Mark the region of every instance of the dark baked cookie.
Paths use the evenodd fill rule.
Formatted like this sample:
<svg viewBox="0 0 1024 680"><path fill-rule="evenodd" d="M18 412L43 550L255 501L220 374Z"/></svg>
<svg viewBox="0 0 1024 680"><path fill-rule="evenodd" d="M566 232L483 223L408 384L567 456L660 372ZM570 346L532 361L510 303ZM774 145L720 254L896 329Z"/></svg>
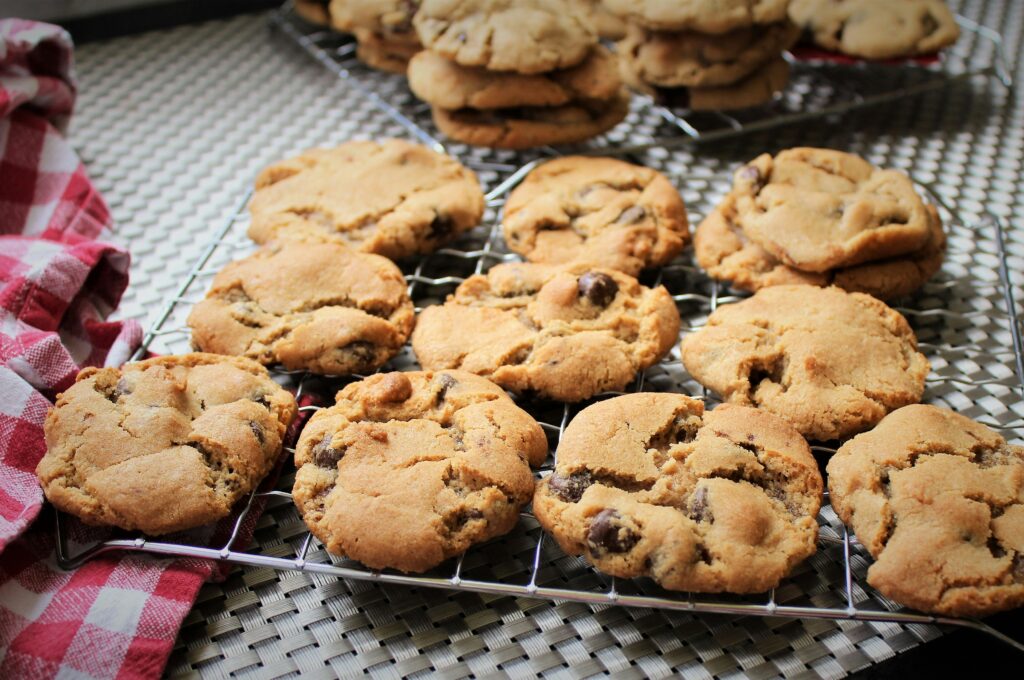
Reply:
<svg viewBox="0 0 1024 680"><path fill-rule="evenodd" d="M680 194L666 177L652 169L609 158L570 156L550 161L533 170L511 193L505 205L503 226L505 239L510 249L533 262L556 264L576 261L619 270L635 276L644 268L663 265L678 255L689 239L686 211Z"/></svg>
<svg viewBox="0 0 1024 680"><path fill-rule="evenodd" d="M250 203L251 223L248 235L259 244L280 238L337 240L357 250L379 254L392 259L428 252L478 224L484 209L484 198L475 174L451 158L419 145L397 139L380 142L354 141L329 149L314 149L267 167L257 176L255 193Z"/></svg>
<svg viewBox="0 0 1024 680"><path fill-rule="evenodd" d="M702 592L761 592L777 586L796 564L815 552L822 484L821 475L805 441L790 425L774 415L741 406L722 405L705 415L702 402L678 394L640 393L610 399L585 408L570 422L560 441L554 473L539 483L532 504L537 519L567 553L584 555L600 570L619 577L649 576L668 589Z"/></svg>
<svg viewBox="0 0 1024 680"><path fill-rule="evenodd" d="M56 508L80 517L87 524L112 526L158 535L196 527L227 516L235 503L251 492L275 465L281 451L282 440L297 408L293 397L273 382L263 367L248 359L200 353L156 358L115 368L87 368L80 372L74 385L59 396L45 423L47 450L36 471L46 496Z"/></svg>
<svg viewBox="0 0 1024 680"><path fill-rule="evenodd" d="M401 271L384 257L356 252L338 243L307 243L295 241L270 244L246 259L230 263L216 276L205 299L194 306L188 319L194 347L203 351L248 357L266 364L281 364L290 369L303 369L318 373L337 375L373 372L396 354L407 341L416 317Z"/></svg>
<svg viewBox="0 0 1024 680"><path fill-rule="evenodd" d="M498 387L483 378L459 371L378 374L344 388L337 396L336 405L316 413L304 429L296 448L294 500L311 532L333 553L355 559L374 569L392 568L407 572L422 572L478 543L510 531L517 522L521 508L531 499L534 482L529 465L539 465L547 455L547 440L539 425Z"/></svg>
<svg viewBox="0 0 1024 680"><path fill-rule="evenodd" d="M868 582L888 597L916 609L952 616L982 616L1024 605L1024 448L1010 445L996 432L956 413L930 405L912 405L891 413L874 429L845 443L827 464L831 502L840 518L852 528L859 540L876 560L868 569Z"/></svg>
<svg viewBox="0 0 1024 680"><path fill-rule="evenodd" d="M681 345L684 366L697 381L721 395L726 402L756 406L785 418L804 436L821 441L842 438L871 428L891 410L920 401L930 364L918 351L915 335L903 316L869 295L807 285L786 285L764 288L747 300L719 307L709 317L705 328L687 336Z"/></svg>
<svg viewBox="0 0 1024 680"><path fill-rule="evenodd" d="M421 312L412 339L412 346L423 367L436 370L458 368L487 377L505 388L518 392L532 390L544 397L565 401L580 401L604 391L624 388L636 373L651 366L670 350L679 333L679 313L665 287L647 288L621 272L578 265L556 267L536 264L504 264L493 267L487 274L469 277L444 304L428 307Z"/></svg>
<svg viewBox="0 0 1024 680"><path fill-rule="evenodd" d="M606 8L611 12L626 19L630 22L647 28L661 30L689 30L713 34L720 34L754 24L770 24L785 20L788 0L692 0L603 0Z"/></svg>

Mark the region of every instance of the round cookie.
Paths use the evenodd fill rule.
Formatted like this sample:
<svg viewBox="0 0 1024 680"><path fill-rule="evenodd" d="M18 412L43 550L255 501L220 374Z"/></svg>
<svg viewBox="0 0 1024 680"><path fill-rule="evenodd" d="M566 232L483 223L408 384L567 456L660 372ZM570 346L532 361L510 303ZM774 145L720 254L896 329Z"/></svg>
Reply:
<svg viewBox="0 0 1024 680"><path fill-rule="evenodd" d="M748 238L756 242L782 263L804 271L818 272L906 254L920 250L931 237L931 220L925 204L909 178L900 171L879 169L854 154L827 149L793 148L781 152L773 158L770 154L763 154L735 172L731 197L735 202L736 222Z"/></svg>
<svg viewBox="0 0 1024 680"><path fill-rule="evenodd" d="M469 277L443 305L429 306L420 313L411 343L420 364L429 369L462 369L486 377L512 392L535 391L539 396L562 401L579 401L609 390L621 390L641 371L656 363L677 340L680 322L678 310L665 287L647 288L628 275L612 270L596 269L580 264L565 266L511 263L494 266L487 274Z"/></svg>
<svg viewBox="0 0 1024 680"><path fill-rule="evenodd" d="M849 292L863 292L883 300L907 296L916 291L941 268L947 240L938 214L933 206L927 205L931 227L931 237L921 250L905 255L817 273L800 271L781 263L756 243L747 239L735 222L734 202L728 196L697 228L694 238L694 252L698 264L714 278L727 281L737 288L753 292L767 286L793 284L805 284L822 286L835 285Z"/></svg>
<svg viewBox="0 0 1024 680"><path fill-rule="evenodd" d="M529 502L535 483L529 465L539 466L547 455L547 440L540 426L498 387L483 378L459 371L376 374L342 389L334 406L317 412L304 429L296 448L293 499L310 530L332 553L352 558L374 569L393 568L405 572L423 572L475 544L509 532L517 523L521 508Z"/></svg>
<svg viewBox="0 0 1024 680"><path fill-rule="evenodd" d="M552 160L531 171L511 193L505 205L503 226L505 239L510 249L532 262L556 264L578 261L619 270L635 276L644 268L666 264L678 254L689 239L688 225L685 206L678 192L669 180L655 170L610 158L571 156Z"/></svg>
<svg viewBox="0 0 1024 680"><path fill-rule="evenodd" d="M414 40L410 42L386 38L377 33L363 29L356 29L357 42L356 55L359 60L373 68L401 75L406 73L409 62L423 48Z"/></svg>
<svg viewBox="0 0 1024 680"><path fill-rule="evenodd" d="M602 101L612 99L619 95L622 85L616 57L603 46L596 46L584 61L575 66L542 74L527 75L510 72L496 72L477 67L464 67L434 52L425 50L416 55L410 62L408 76L410 88L417 97L439 108L453 110L466 108L479 109L494 109L524 107L558 107L582 100Z"/></svg>
<svg viewBox="0 0 1024 680"><path fill-rule="evenodd" d="M753 24L769 24L785 20L789 0L716 0L712 2L705 0L603 0L608 11L622 17L631 23L647 28L659 30L689 30L703 33L720 34Z"/></svg>
<svg viewBox="0 0 1024 680"><path fill-rule="evenodd" d="M297 409L293 396L275 384L263 367L248 359L199 353L156 358L115 368L87 368L80 372L74 385L59 396L45 423L47 451L35 470L47 499L57 508L81 518L85 523L160 535L200 526L227 516L236 502L251 492L277 463L285 433Z"/></svg>
<svg viewBox="0 0 1024 680"><path fill-rule="evenodd" d="M328 10L329 0L294 0L294 12L304 20L315 25L326 26L330 26L330 18Z"/></svg>
<svg viewBox="0 0 1024 680"><path fill-rule="evenodd" d="M954 16L943 0L824 0L793 0L789 8L789 15L793 21L813 37L814 42L823 48L866 59L885 59L929 54L954 43L959 38L959 29Z"/></svg>
<svg viewBox="0 0 1024 680"><path fill-rule="evenodd" d="M719 35L691 32L664 32L647 30L637 26L631 26L625 39L618 44L617 52L640 81L656 87L702 87L731 85L751 74L792 46L799 36L799 29L788 21L764 26L744 27Z"/></svg>
<svg viewBox="0 0 1024 680"><path fill-rule="evenodd" d="M533 74L571 67L582 61L597 42L597 35L584 7L575 0L424 0L413 21L422 43L427 48L464 66L479 66L495 71L513 71L526 74Z"/></svg>
<svg viewBox="0 0 1024 680"><path fill-rule="evenodd" d="M1009 445L997 432L951 411L928 405L911 405L891 413L873 430L846 442L827 464L831 502L837 513L876 560L868 569L868 582L893 600L922 611L955 616L982 616L1024 605L1024 447Z"/></svg>
<svg viewBox="0 0 1024 680"><path fill-rule="evenodd" d="M420 4L419 0L331 0L329 8L332 26L340 31L354 33L358 30L375 33L388 40L396 40L406 43L419 43L413 24L413 18Z"/></svg>
<svg viewBox="0 0 1024 680"><path fill-rule="evenodd" d="M779 57L766 63L743 79L730 85L686 88L656 88L642 81L625 60L620 60L620 70L624 82L635 90L652 97L657 103L674 108L687 109L693 111L719 111L743 109L761 105L771 101L789 83L790 65L784 58Z"/></svg>
<svg viewBox="0 0 1024 680"><path fill-rule="evenodd" d="M684 338L681 357L688 372L700 383L719 394L726 402L755 406L785 418L806 438L821 440L843 438L874 426L891 410L920 401L930 365L918 351L915 335L904 317L870 295L805 285L782 285L762 289L749 299L719 307L710 315L705 328Z"/></svg>
<svg viewBox="0 0 1024 680"><path fill-rule="evenodd" d="M793 428L776 416L743 406L723 405L705 414L702 402L676 393L637 393L602 401L581 411L569 424L560 441L554 473L538 484L532 507L539 522L568 554L583 555L600 570L619 577L650 577L667 589L700 592L755 593L775 588L794 566L815 552L823 481L807 444Z"/></svg>
<svg viewBox="0 0 1024 680"><path fill-rule="evenodd" d="M259 174L250 204L251 222L248 236L260 244L280 238L337 240L357 250L395 259L428 252L478 224L484 212L484 197L475 174L451 158L422 146L400 140L388 140L381 142L355 141L331 149L314 149L292 158L270 165Z"/></svg>
<svg viewBox="0 0 1024 680"><path fill-rule="evenodd" d="M194 306L188 318L194 347L203 351L248 357L264 364L281 364L289 370L301 369L321 374L342 375L373 372L398 352L408 339L416 317L403 274L391 261L379 256L356 252L338 243L283 242L272 243L245 259L228 264L215 277L205 299Z"/></svg>
<svg viewBox="0 0 1024 680"><path fill-rule="evenodd" d="M624 90L607 102L580 102L558 107L526 107L481 111L472 109L448 110L434 107L433 119L439 130L451 139L471 145L514 150L541 146L575 144L599 135L613 128L625 118L629 111L629 95Z"/></svg>

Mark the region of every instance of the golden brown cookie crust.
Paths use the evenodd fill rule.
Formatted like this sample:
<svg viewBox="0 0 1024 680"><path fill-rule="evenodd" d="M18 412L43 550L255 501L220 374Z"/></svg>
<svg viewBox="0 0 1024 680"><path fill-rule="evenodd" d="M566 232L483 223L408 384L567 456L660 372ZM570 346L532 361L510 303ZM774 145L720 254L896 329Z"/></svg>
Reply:
<svg viewBox="0 0 1024 680"><path fill-rule="evenodd" d="M281 452L282 440L297 408L293 396L275 384L262 366L248 359L197 353L162 357L115 368L87 368L80 372L74 385L59 396L45 423L47 451L35 470L48 500L59 509L77 516L87 524L118 527L158 536L195 527L226 517L236 502L253 490L273 467Z"/></svg>
<svg viewBox="0 0 1024 680"><path fill-rule="evenodd" d="M398 267L384 257L356 252L338 243L277 242L274 243L241 260L229 264L216 275L205 299L194 305L188 319L194 347L203 351L249 357L267 365L281 364L287 369L334 375L374 372L399 351L407 340L416 319L404 277Z"/></svg>
<svg viewBox="0 0 1024 680"><path fill-rule="evenodd" d="M678 255L690 238L685 206L679 193L665 176L652 169L611 158L571 156L550 161L533 170L510 194L505 204L503 225L505 240L511 250L523 255L531 262L559 264L577 261L619 270L634 276L647 267L664 265Z"/></svg>
<svg viewBox="0 0 1024 680"><path fill-rule="evenodd" d="M416 41L410 42L398 39L393 39L377 33L360 29L356 29L357 42L356 55L359 60L373 68L401 75L406 75L409 62L422 48Z"/></svg>
<svg viewBox="0 0 1024 680"><path fill-rule="evenodd" d="M477 275L467 279L445 303L422 310L412 337L412 347L423 367L436 370L457 368L482 375L515 392L534 391L540 396L563 401L580 401L605 391L622 389L641 371L656 363L676 342L680 325L678 309L664 287L646 288L629 276L613 270L591 268L587 265L551 266L535 264L504 264L493 267L486 275Z"/></svg>
<svg viewBox="0 0 1024 680"><path fill-rule="evenodd" d="M530 416L516 406L503 390L483 378L461 371L376 374L339 392L334 406L318 411L305 427L296 448L296 479L292 496L308 527L330 552L352 558L374 569L394 568L406 572L423 572L475 544L509 532L518 521L520 509L530 500L535 482L529 467L539 465L547 455L547 440L541 428Z"/></svg>
<svg viewBox="0 0 1024 680"><path fill-rule="evenodd" d="M955 616L982 616L1024 605L1024 448L1010 445L995 431L949 410L927 405L912 405L891 413L876 428L845 443L827 464L831 502L840 518L847 523L876 560L868 570L868 582L888 597L922 611Z"/></svg>
<svg viewBox="0 0 1024 680"><path fill-rule="evenodd" d="M330 17L328 11L328 4L327 0L294 0L294 6L295 12L304 20L310 23L322 26L330 26Z"/></svg>
<svg viewBox="0 0 1024 680"><path fill-rule="evenodd" d="M794 429L778 417L746 407L723 405L705 414L701 402L682 395L662 393L638 393L602 401L581 411L569 424L561 438L554 473L539 483L532 503L537 519L567 553L583 555L600 570L619 577L649 576L668 589L702 592L761 592L777 586L797 563L814 553L823 481L807 444Z"/></svg>
<svg viewBox="0 0 1024 680"><path fill-rule="evenodd" d="M625 60L620 60L620 72L625 83L636 91L650 96L658 103L673 108L688 109L694 111L722 111L743 109L761 105L771 101L788 85L790 73L790 65L782 56L765 63L749 75L733 84L720 86L665 88L655 87L643 81L632 69L631 65Z"/></svg>
<svg viewBox="0 0 1024 680"><path fill-rule="evenodd" d="M789 0L718 0L711 2L704 0L604 0L605 7L611 12L643 27L659 30L689 30L713 34L720 34L749 25L777 23L785 19Z"/></svg>
<svg viewBox="0 0 1024 680"><path fill-rule="evenodd" d="M725 402L759 407L784 418L809 439L828 440L846 437L874 426L890 411L920 401L930 365L918 351L915 335L903 316L869 295L807 285L786 285L764 288L747 300L719 307L709 317L705 328L683 338L682 358L687 371L700 383L720 394Z"/></svg>

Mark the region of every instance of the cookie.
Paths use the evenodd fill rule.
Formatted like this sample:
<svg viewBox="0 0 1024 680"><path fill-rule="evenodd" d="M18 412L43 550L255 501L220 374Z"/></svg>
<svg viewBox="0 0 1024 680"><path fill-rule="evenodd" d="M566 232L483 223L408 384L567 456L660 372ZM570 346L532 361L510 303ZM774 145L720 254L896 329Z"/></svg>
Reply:
<svg viewBox="0 0 1024 680"><path fill-rule="evenodd" d="M678 254L689 239L686 211L680 194L666 177L652 169L609 158L570 156L550 161L531 171L511 193L505 205L503 226L505 239L510 249L532 262L555 264L577 261L619 270L635 276L644 268L666 264Z"/></svg>
<svg viewBox="0 0 1024 680"><path fill-rule="evenodd" d="M443 305L429 306L420 313L411 346L423 367L430 369L462 369L488 378L514 392L535 391L539 396L562 401L581 401L605 391L622 389L641 371L656 363L672 346L679 334L679 313L665 287L647 288L622 272L579 265L557 267L535 264L508 263L493 267L486 275L477 275L465 280Z"/></svg>
<svg viewBox="0 0 1024 680"><path fill-rule="evenodd" d="M612 99L619 95L622 85L616 57L602 46L596 46L584 61L575 66L542 74L527 75L510 72L496 72L477 67L464 67L434 52L422 51L410 61L408 76L410 88L417 97L436 107L451 110L467 108L478 109L497 109L515 107L555 107L568 105L580 100L604 101Z"/></svg>
<svg viewBox="0 0 1024 680"><path fill-rule="evenodd" d="M581 62L597 42L597 36L583 6L575 0L424 0L413 21L423 46L463 66L482 67L495 71L513 71L526 74L533 74L571 67Z"/></svg>
<svg viewBox="0 0 1024 680"><path fill-rule="evenodd" d="M951 616L982 616L1024 605L1024 447L1009 445L997 432L951 411L928 405L911 405L891 413L873 430L846 442L829 461L828 473L831 503L839 516L856 534L858 539L876 560L868 569L868 582L892 600L919 610Z"/></svg>
<svg viewBox="0 0 1024 680"><path fill-rule="evenodd" d="M248 359L200 353L156 358L115 368L87 368L80 372L74 385L59 396L45 423L47 451L35 470L46 497L55 507L78 517L86 523L160 535L200 526L227 516L236 502L251 492L277 463L285 433L297 409L293 396L275 384L263 367Z"/></svg>
<svg viewBox="0 0 1024 680"><path fill-rule="evenodd" d="M624 120L629 111L629 96L623 91L610 100L603 102L580 102L558 107L520 107L486 111L471 109L448 110L435 107L433 111L434 123L442 133L453 140L471 145L513 150L552 145L563 145L580 143L610 130Z"/></svg>
<svg viewBox="0 0 1024 680"><path fill-rule="evenodd" d="M726 402L755 406L785 418L803 435L816 441L843 438L874 426L890 411L920 401L930 366L925 357L917 351L916 337L904 317L875 298L859 293L847 293L836 287L822 288L805 285L782 285L762 289L749 299L719 307L710 315L705 328L686 336L682 344L682 360L688 372L700 383L719 394Z"/></svg>
<svg viewBox="0 0 1024 680"><path fill-rule="evenodd" d="M943 0L902 0L895 2L888 0L793 0L789 9L790 18L811 36L816 44L826 49L868 59L882 59L914 56L933 53L955 42L959 36L959 29L954 16Z"/></svg>
<svg viewBox="0 0 1024 680"><path fill-rule="evenodd" d="M835 285L849 292L863 292L883 300L907 296L916 291L941 268L947 240L938 214L933 206L927 206L932 235L921 250L901 256L820 272L804 272L781 263L756 243L748 239L735 222L735 208L732 200L728 198L701 222L694 235L695 260L711 277L726 281L737 288L753 292L768 286L791 284Z"/></svg>
<svg viewBox="0 0 1024 680"><path fill-rule="evenodd" d="M786 17L787 6L790 0L716 0L712 2L705 0L603 0L608 11L642 27L659 30L688 30L713 34L720 34L755 24L769 24L783 21Z"/></svg>
<svg viewBox="0 0 1024 680"><path fill-rule="evenodd" d="M657 88L645 83L632 69L628 62L620 60L620 69L624 82L635 90L652 97L656 103L673 108L697 111L737 110L761 105L771 101L789 83L790 67L786 60L780 57L768 62L740 81L730 85L686 88Z"/></svg>
<svg viewBox="0 0 1024 680"><path fill-rule="evenodd" d="M879 169L856 155L830 149L792 148L775 155L763 154L736 171L730 197L735 201L736 221L748 238L757 243L782 263L804 271L818 272L906 254L920 250L931 237L931 221L928 209L908 176L897 170Z"/></svg>
<svg viewBox="0 0 1024 680"><path fill-rule="evenodd" d="M335 405L317 412L304 429L296 448L293 499L307 525L329 552L354 559L374 569L392 568L405 572L423 572L476 544L509 532L518 521L520 510L530 500L535 483L529 465L539 466L547 455L547 440L540 426L498 387L483 378L459 371L378 374L344 388L337 396Z"/></svg>
<svg viewBox="0 0 1024 680"><path fill-rule="evenodd" d="M359 60L372 68L402 75L406 73L409 62L423 48L415 41L410 42L389 39L377 33L363 29L356 29L357 42L356 55Z"/></svg>
<svg viewBox="0 0 1024 680"><path fill-rule="evenodd" d="M608 11L604 4L604 0L581 0L583 6L600 39L613 41L622 39L626 33L627 27L622 18Z"/></svg>
<svg viewBox="0 0 1024 680"><path fill-rule="evenodd" d="M794 44L799 35L799 29L788 21L764 26L738 28L722 35L716 35L689 31L677 32L652 31L636 26L631 27L625 39L618 44L617 53L625 60L638 79L652 86L664 88L681 87L704 87L730 85L745 78Z"/></svg>
<svg viewBox="0 0 1024 680"><path fill-rule="evenodd" d="M381 142L355 141L331 149L314 149L292 158L270 165L259 174L250 206L251 219L249 237L261 244L280 238L336 240L360 251L379 254L394 259L429 252L478 224L484 212L484 197L475 174L451 158L422 146L400 140L388 140Z"/></svg>
<svg viewBox="0 0 1024 680"><path fill-rule="evenodd" d="M328 10L329 0L294 0L294 10L296 14L304 20L315 25L326 26L330 26L330 18Z"/></svg>
<svg viewBox="0 0 1024 680"><path fill-rule="evenodd" d="M380 35L382 39L407 43L419 43L413 24L413 18L419 6L419 0L332 0L329 7L331 22L334 28L344 32L355 33L359 30Z"/></svg>
<svg viewBox="0 0 1024 680"><path fill-rule="evenodd" d="M561 438L554 472L538 484L532 507L539 522L568 554L583 555L601 571L620 577L650 577L667 589L700 592L755 593L775 588L794 566L815 552L823 481L807 443L783 419L748 407L723 405L705 414L702 402L682 395L663 393L637 393L602 401L581 411L569 424Z"/></svg>
<svg viewBox="0 0 1024 680"><path fill-rule="evenodd" d="M188 318L193 345L202 351L248 357L264 364L281 364L287 369L334 375L373 372L396 354L407 341L416 317L402 273L392 262L380 256L360 253L336 243L308 243L295 241L275 243L242 260L229 264L216 275L205 299L195 305Z"/></svg>

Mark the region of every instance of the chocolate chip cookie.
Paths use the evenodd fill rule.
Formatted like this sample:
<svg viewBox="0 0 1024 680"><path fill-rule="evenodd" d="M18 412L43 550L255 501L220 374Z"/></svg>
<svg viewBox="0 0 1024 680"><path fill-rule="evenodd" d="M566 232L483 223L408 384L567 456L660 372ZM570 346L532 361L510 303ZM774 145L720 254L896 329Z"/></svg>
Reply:
<svg viewBox="0 0 1024 680"><path fill-rule="evenodd" d="M228 264L215 278L205 299L194 306L188 319L194 347L203 351L248 357L265 364L280 364L289 369L301 369L321 374L342 375L373 372L400 351L411 333L416 315L402 273L392 262L380 256L360 253L337 243L295 242L272 243L245 259Z"/></svg>
<svg viewBox="0 0 1024 680"><path fill-rule="evenodd" d="M930 366L925 357L917 351L916 337L904 317L875 298L859 293L848 293L836 287L822 288L806 285L782 285L763 289L747 300L719 307L710 315L705 328L687 336L682 343L682 360L687 370L699 382L719 394L726 402L755 406L785 418L804 436L821 441L842 438L873 427L890 411L920 401Z"/></svg>
<svg viewBox="0 0 1024 680"><path fill-rule="evenodd" d="M625 35L627 27L622 18L608 11L604 4L604 0L581 0L585 10L599 37L605 40L621 40Z"/></svg>
<svg viewBox="0 0 1024 680"><path fill-rule="evenodd" d="M868 569L868 582L895 601L923 611L956 616L982 616L1024 605L1024 447L1012 446L991 429L946 409L928 405L912 405L891 413L876 428L845 443L827 464L831 502L840 518L852 528L860 541L876 560Z"/></svg>
<svg viewBox="0 0 1024 680"><path fill-rule="evenodd" d="M227 516L235 503L253 490L277 462L285 433L296 411L295 399L272 381L264 367L248 359L199 353L156 358L115 368L87 368L80 372L74 385L59 396L45 423L47 452L35 469L47 499L58 509L79 516L86 524L112 526L158 535L196 527Z"/></svg>
<svg viewBox="0 0 1024 680"><path fill-rule="evenodd" d="M766 63L744 78L732 84L719 86L662 88L652 86L642 80L626 60L620 61L620 70L624 82L633 89L649 96L657 103L671 108L695 111L724 111L751 108L771 101L788 85L790 74L790 64L781 56Z"/></svg>
<svg viewBox="0 0 1024 680"><path fill-rule="evenodd" d="M475 174L451 158L419 145L397 139L380 142L353 141L334 148L310 150L296 157L270 165L259 174L250 206L251 220L249 237L261 244L280 238L339 241L359 251L379 254L394 259L429 252L478 224L484 211L484 197Z"/></svg>
<svg viewBox="0 0 1024 680"><path fill-rule="evenodd" d="M649 576L667 589L701 592L760 593L776 586L797 564L815 552L823 481L807 444L793 428L776 416L744 406L723 405L705 414L702 402L676 393L637 393L602 401L581 411L569 424L561 438L554 473L538 484L532 507L538 520L568 554L582 554L600 570L619 577Z"/></svg>
<svg viewBox="0 0 1024 680"><path fill-rule="evenodd" d="M468 278L445 303L423 309L412 337L412 348L423 366L435 370L460 368L489 378L503 387L516 392L533 391L540 396L563 401L579 401L608 390L621 390L641 371L656 363L674 345L680 326L679 313L665 287L647 288L624 273L582 265L556 266L511 263L495 266L486 274Z"/></svg>
<svg viewBox="0 0 1024 680"><path fill-rule="evenodd" d="M789 0L716 0L712 3L705 0L604 0L605 7L611 12L637 25L656 30L688 30L714 34L720 34L754 24L769 24L784 21Z"/></svg>
<svg viewBox="0 0 1024 680"><path fill-rule="evenodd" d="M597 35L584 7L575 0L424 0L413 21L422 43L427 48L464 66L483 67L495 71L513 71L526 74L533 74L571 67L582 61L597 42Z"/></svg>
<svg viewBox="0 0 1024 680"><path fill-rule="evenodd" d="M338 392L336 404L315 414L305 428L296 447L294 500L307 525L328 551L354 559L374 569L394 568L404 572L423 572L475 544L509 532L518 520L520 509L530 500L535 483L529 466L542 463L547 453L547 440L541 428L529 415L517 407L502 389L482 378L462 371L375 374Z"/></svg>
<svg viewBox="0 0 1024 680"><path fill-rule="evenodd" d="M406 74L409 62L422 48L417 41L408 42L400 40L389 39L377 33L358 28L355 33L357 37L356 57L370 67L380 70L401 75Z"/></svg>
<svg viewBox="0 0 1024 680"><path fill-rule="evenodd" d="M570 156L547 162L529 173L520 185L513 190L505 205L503 226L505 239L510 249L525 256L528 261L555 264L577 261L619 270L635 276L644 268L666 264L680 252L689 239L686 211L680 194L666 177L652 169L609 158Z"/></svg>
<svg viewBox="0 0 1024 680"><path fill-rule="evenodd" d="M895 2L888 0L792 0L788 12L793 21L811 35L815 43L823 48L869 59L899 58L932 53L955 42L959 36L959 29L954 16L943 0L902 0Z"/></svg>

